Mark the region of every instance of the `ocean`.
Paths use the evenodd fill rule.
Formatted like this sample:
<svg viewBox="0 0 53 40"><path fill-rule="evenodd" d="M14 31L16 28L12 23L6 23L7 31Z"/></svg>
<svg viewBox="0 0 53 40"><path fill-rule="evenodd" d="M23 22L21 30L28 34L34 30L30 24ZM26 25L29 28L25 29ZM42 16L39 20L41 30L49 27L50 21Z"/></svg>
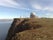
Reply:
<svg viewBox="0 0 53 40"><path fill-rule="evenodd" d="M10 22L0 22L0 40L5 40L6 37L9 29L12 23L12 21L8 21Z"/></svg>

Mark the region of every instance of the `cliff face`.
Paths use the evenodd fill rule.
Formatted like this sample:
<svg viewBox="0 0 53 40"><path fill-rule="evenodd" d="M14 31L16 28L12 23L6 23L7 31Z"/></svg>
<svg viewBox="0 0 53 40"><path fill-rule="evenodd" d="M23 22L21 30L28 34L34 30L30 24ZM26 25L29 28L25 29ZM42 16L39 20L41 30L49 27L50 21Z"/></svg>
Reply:
<svg viewBox="0 0 53 40"><path fill-rule="evenodd" d="M8 32L8 34L6 40L11 40L12 38L15 34L16 30L15 30L19 24L24 20L22 19L23 20L19 19L14 19L13 23L12 23L10 28Z"/></svg>
<svg viewBox="0 0 53 40"><path fill-rule="evenodd" d="M49 19L50 20L49 22L48 19L20 19L16 19L16 17L11 25L10 30L9 28L8 34L6 38L6 40L48 40L48 39L52 40L53 38L52 39L53 36L49 36L53 34L50 33L53 33L51 29L52 27L50 26L53 26L53 23L51 25L51 21L52 22L53 22L53 21L52 21L53 19L52 20ZM48 23L49 23L49 24L48 25ZM51 27L51 28L50 29L50 27Z"/></svg>
<svg viewBox="0 0 53 40"><path fill-rule="evenodd" d="M26 30L30 30L33 29L33 27L32 27L33 25L32 26L29 25L30 22L28 23L28 22L30 19L14 19L13 23L11 24L11 26L8 32L8 34L6 40L12 40L12 37L15 36L15 34ZM40 25L35 25L41 27ZM35 28L35 27L34 28Z"/></svg>

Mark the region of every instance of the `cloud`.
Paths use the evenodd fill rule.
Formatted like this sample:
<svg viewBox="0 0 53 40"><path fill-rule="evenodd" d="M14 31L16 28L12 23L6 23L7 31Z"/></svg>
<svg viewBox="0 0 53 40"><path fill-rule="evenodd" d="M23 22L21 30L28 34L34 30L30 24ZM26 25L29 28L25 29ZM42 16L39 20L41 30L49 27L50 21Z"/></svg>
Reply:
<svg viewBox="0 0 53 40"><path fill-rule="evenodd" d="M53 7L47 6L44 7L38 4L32 4L32 8L34 9L46 11L53 11Z"/></svg>
<svg viewBox="0 0 53 40"><path fill-rule="evenodd" d="M31 0L30 3L33 9L36 9L46 11L53 11L53 0Z"/></svg>
<svg viewBox="0 0 53 40"><path fill-rule="evenodd" d="M23 2L21 2L21 0L20 1L18 0L19 1L13 0L0 0L0 6L10 7L15 8L26 9L24 8L25 6ZM20 2L20 3L19 4L19 2Z"/></svg>
<svg viewBox="0 0 53 40"><path fill-rule="evenodd" d="M32 7L39 10L39 9L43 9L42 8L40 5L36 4L34 4L36 5L32 4Z"/></svg>
<svg viewBox="0 0 53 40"><path fill-rule="evenodd" d="M21 6L12 0L0 0L0 6L11 7L12 7Z"/></svg>
<svg viewBox="0 0 53 40"><path fill-rule="evenodd" d="M0 6L2 6L9 7L22 9L29 10L33 9L38 10L49 11L53 11L53 0L0 0Z"/></svg>
<svg viewBox="0 0 53 40"><path fill-rule="evenodd" d="M51 15L51 13L47 13L44 15L49 16Z"/></svg>
<svg viewBox="0 0 53 40"><path fill-rule="evenodd" d="M42 9L44 10L53 11L53 7L46 7L44 8Z"/></svg>

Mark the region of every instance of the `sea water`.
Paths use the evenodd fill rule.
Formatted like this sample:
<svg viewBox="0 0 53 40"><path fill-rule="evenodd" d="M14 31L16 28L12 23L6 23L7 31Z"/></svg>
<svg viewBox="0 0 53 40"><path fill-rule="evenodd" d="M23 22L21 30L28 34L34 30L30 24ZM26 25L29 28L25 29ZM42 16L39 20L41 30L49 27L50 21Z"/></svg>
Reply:
<svg viewBox="0 0 53 40"><path fill-rule="evenodd" d="M6 37L9 29L11 25L12 21L8 21L10 22L0 22L0 40L5 40Z"/></svg>

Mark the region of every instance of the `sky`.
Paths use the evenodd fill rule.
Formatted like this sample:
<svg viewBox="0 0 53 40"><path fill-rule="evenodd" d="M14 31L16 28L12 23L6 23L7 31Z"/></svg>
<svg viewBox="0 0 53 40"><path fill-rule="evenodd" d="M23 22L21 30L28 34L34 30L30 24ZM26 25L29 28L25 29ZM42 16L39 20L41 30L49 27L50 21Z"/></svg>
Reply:
<svg viewBox="0 0 53 40"><path fill-rule="evenodd" d="M0 19L11 19L16 18L25 17L25 18L29 17L31 12L35 12L35 15L39 17L42 17L53 18L53 0L0 0Z"/></svg>

